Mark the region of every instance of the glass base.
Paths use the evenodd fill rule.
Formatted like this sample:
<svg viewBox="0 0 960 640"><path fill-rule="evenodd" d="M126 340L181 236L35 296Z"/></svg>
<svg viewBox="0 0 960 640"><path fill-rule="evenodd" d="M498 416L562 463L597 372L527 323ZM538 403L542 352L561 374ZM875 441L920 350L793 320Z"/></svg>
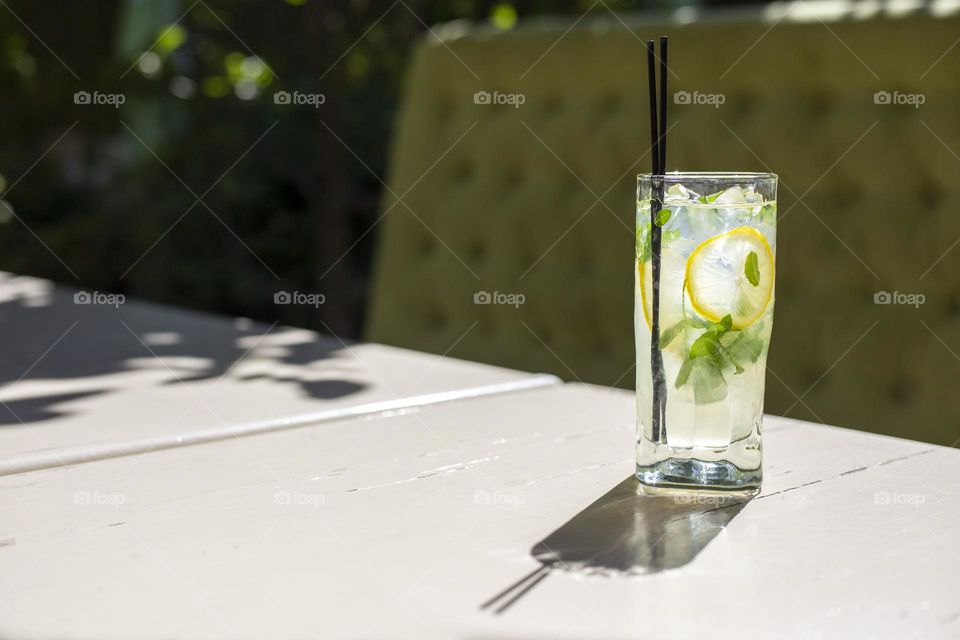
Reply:
<svg viewBox="0 0 960 640"><path fill-rule="evenodd" d="M646 466L636 465L636 476L640 483L643 491L650 494L664 494L687 493L691 491L748 496L756 495L760 489L762 478L762 469L747 470L741 469L728 461L707 461L691 458L669 458Z"/></svg>

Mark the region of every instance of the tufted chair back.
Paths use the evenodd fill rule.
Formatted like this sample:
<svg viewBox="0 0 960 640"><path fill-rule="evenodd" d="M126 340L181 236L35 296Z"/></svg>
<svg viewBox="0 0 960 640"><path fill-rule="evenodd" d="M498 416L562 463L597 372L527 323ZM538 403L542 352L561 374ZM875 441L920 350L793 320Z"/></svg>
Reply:
<svg viewBox="0 0 960 640"><path fill-rule="evenodd" d="M668 170L772 170L780 175L777 303L767 385L767 411L948 445L960 436L960 403L955 401L960 365L960 275L960 230L960 46L960 14L955 3L921 6L806 2L754 10L698 14L687 8L668 18L602 16L578 22L541 20L502 34L481 26L447 25L416 48L397 122L367 328L371 340L607 385L633 387L633 246L636 173L650 170L643 39L671 35L671 92ZM874 304L877 292L923 293L924 304ZM500 294L488 304L483 292Z"/></svg>

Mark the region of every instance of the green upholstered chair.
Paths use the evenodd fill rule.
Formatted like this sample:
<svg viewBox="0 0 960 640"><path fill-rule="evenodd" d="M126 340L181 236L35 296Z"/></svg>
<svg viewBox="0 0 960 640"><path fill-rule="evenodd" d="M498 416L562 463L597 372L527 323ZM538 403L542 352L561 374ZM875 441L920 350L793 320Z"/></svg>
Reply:
<svg viewBox="0 0 960 640"><path fill-rule="evenodd" d="M671 35L671 91L723 95L723 105L670 104L669 170L773 170L781 176L776 317L767 384L768 412L945 444L960 438L960 245L948 252L960 236L960 48L957 4L883 10L879 4L804 3L785 16L782 8L699 14L690 8L667 17L597 18L534 21L504 34L479 25L450 24L419 44L410 67L396 127L366 335L371 340L607 385L633 387L633 247L635 173L649 170L643 39ZM923 293L922 307L874 304L877 291ZM480 291L524 295L523 305L474 304ZM923 93L923 105L876 103L876 92ZM523 94L523 104L490 104L474 98L477 91Z"/></svg>

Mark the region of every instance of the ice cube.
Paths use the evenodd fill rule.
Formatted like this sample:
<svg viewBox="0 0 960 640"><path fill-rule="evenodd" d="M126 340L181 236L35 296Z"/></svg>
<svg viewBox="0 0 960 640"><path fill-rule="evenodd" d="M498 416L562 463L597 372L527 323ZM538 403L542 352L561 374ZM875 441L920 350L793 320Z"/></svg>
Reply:
<svg viewBox="0 0 960 640"><path fill-rule="evenodd" d="M679 184L675 184L670 186L667 190L667 195L687 197L687 191L683 185Z"/></svg>
<svg viewBox="0 0 960 640"><path fill-rule="evenodd" d="M722 192L712 203L716 205L739 205L748 203L744 191L738 186L733 186Z"/></svg>
<svg viewBox="0 0 960 640"><path fill-rule="evenodd" d="M700 195L688 189L681 184L677 183L672 185L667 189L666 194L669 197L665 199L670 203L696 200Z"/></svg>
<svg viewBox="0 0 960 640"><path fill-rule="evenodd" d="M763 196L755 191L753 185L749 185L744 191L743 194L745 199L747 203L752 204L758 204L763 202L764 200Z"/></svg>
<svg viewBox="0 0 960 640"><path fill-rule="evenodd" d="M688 192L684 186L679 184L673 184L666 190L665 199L668 202L685 203L689 198Z"/></svg>

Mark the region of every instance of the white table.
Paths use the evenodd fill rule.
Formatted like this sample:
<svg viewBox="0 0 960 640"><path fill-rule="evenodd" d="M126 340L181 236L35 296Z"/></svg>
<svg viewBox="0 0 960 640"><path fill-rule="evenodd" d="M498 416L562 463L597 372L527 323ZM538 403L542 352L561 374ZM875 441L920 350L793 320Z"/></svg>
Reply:
<svg viewBox="0 0 960 640"><path fill-rule="evenodd" d="M129 302L118 308L73 304L73 292L36 279L0 275L0 324L6 331L0 396L9 414L0 442L0 638L45 638L590 637L960 636L960 603L954 594L960 563L952 542L958 518L957 490L960 453L951 449L771 417L765 423L765 482L762 494L748 503L681 503L637 497L633 477L633 394L376 345L349 345L310 333Z"/></svg>
<svg viewBox="0 0 960 640"><path fill-rule="evenodd" d="M615 501L578 515L629 478L633 468L633 395L625 392L569 383L333 420L325 423L0 477L0 638L429 638L960 637L960 557L953 544L959 516L957 493L960 453L952 449L773 417L765 421L765 480L762 495L734 509L711 504L654 508L642 498ZM621 518L583 543L644 547L648 559L682 556L680 563L642 562L628 575L557 566L542 571L530 550L579 522L625 504L642 516ZM537 583L515 600L498 594L529 574Z"/></svg>
<svg viewBox="0 0 960 640"><path fill-rule="evenodd" d="M539 376L374 344L350 344L306 330L231 319L128 300L119 306L75 303L76 292L39 279L0 273L0 330L3 336L0 360L0 475L200 442L246 433L255 433L451 399L556 384L552 376Z"/></svg>

